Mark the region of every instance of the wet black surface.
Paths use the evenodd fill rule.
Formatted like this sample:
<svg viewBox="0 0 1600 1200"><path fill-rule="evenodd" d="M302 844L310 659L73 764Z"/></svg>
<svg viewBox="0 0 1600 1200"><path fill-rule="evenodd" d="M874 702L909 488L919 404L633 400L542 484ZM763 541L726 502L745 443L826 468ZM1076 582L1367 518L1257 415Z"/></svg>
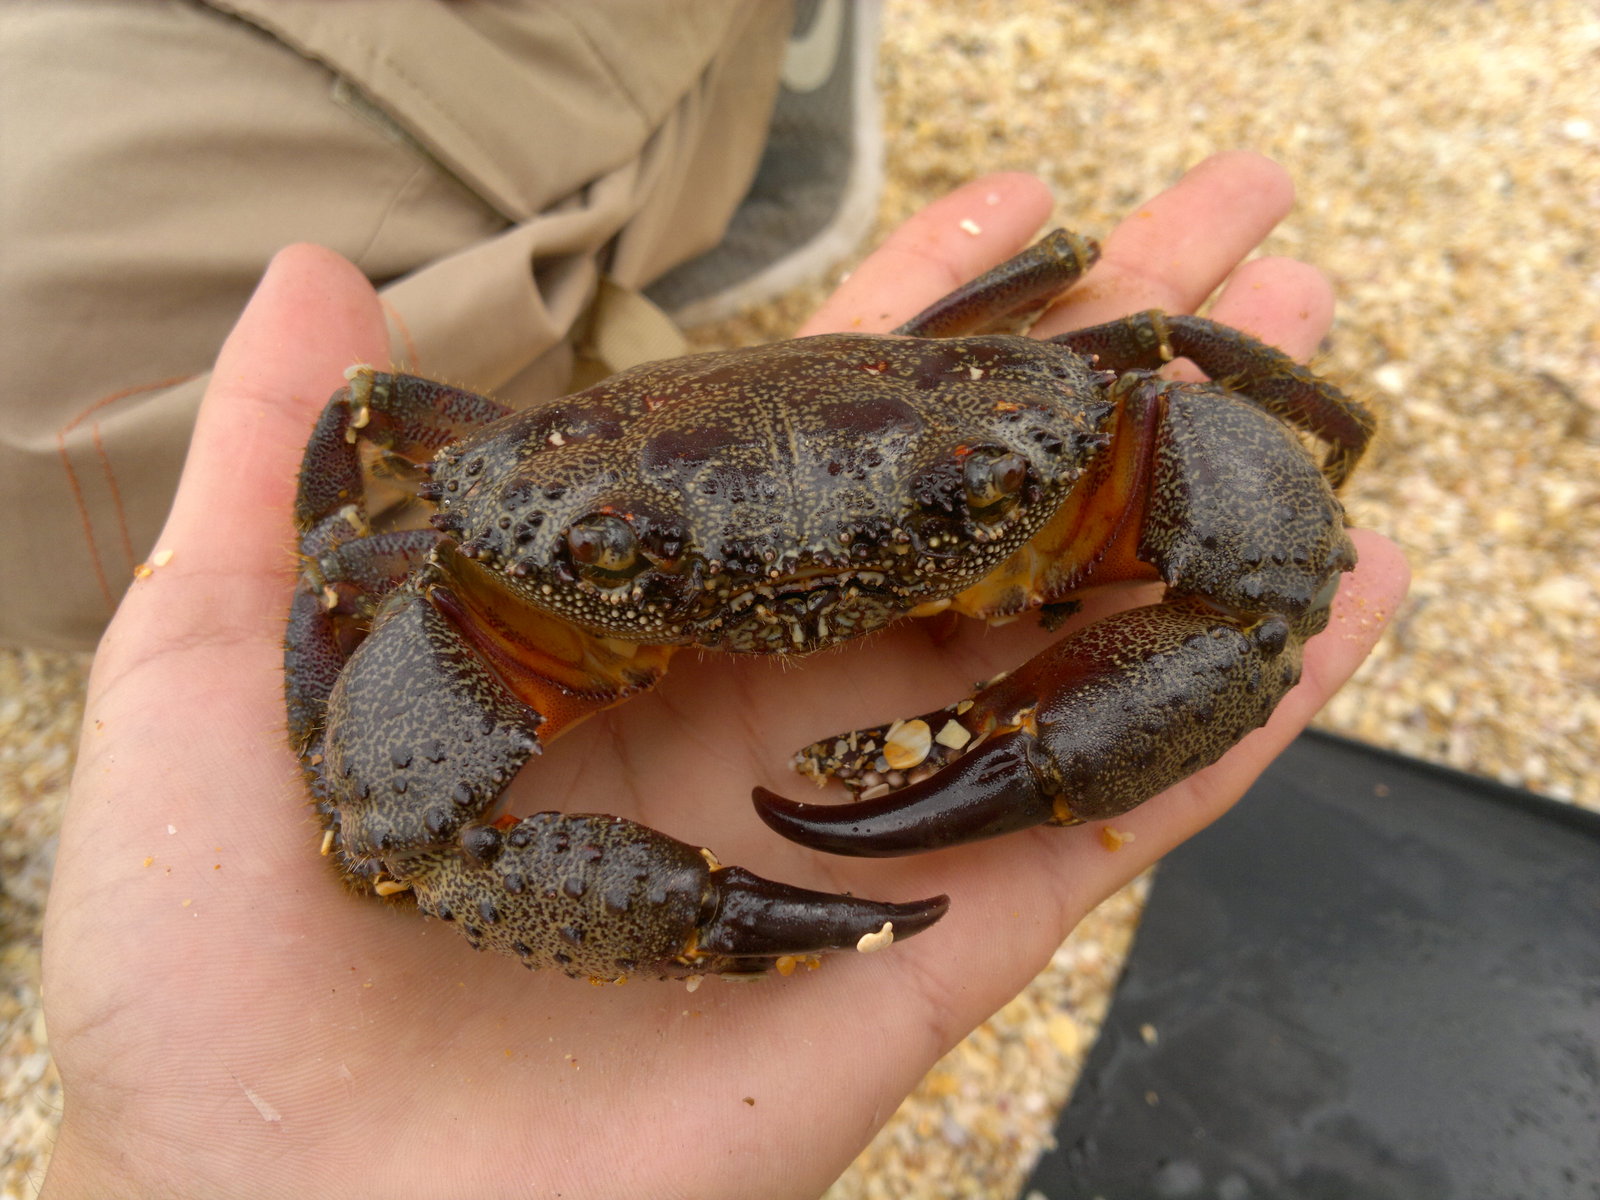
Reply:
<svg viewBox="0 0 1600 1200"><path fill-rule="evenodd" d="M1107 1023L1057 1129L1058 1143L1023 1190L1051 1200L1296 1197L1336 1200L1429 1200L1600 1197L1600 815L1327 736L1306 735L1283 755L1232 814L1168 857L1160 871Z"/></svg>

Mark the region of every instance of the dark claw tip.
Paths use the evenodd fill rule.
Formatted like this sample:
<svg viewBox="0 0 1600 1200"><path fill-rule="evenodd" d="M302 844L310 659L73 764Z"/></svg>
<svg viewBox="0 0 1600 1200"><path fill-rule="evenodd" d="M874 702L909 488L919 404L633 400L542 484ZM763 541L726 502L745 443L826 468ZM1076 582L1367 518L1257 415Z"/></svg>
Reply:
<svg viewBox="0 0 1600 1200"><path fill-rule="evenodd" d="M925 930L937 922L948 912L950 900L948 895L943 894L923 900L908 902L885 904L885 919L893 923L895 938L905 938Z"/></svg>
<svg viewBox="0 0 1600 1200"><path fill-rule="evenodd" d="M911 936L935 924L950 907L947 895L911 902L879 902L848 895L819 892L762 878L740 867L727 867L712 874L716 910L700 930L700 950L730 959L771 958L860 948L861 938L878 935L888 922L896 940Z"/></svg>
<svg viewBox="0 0 1600 1200"><path fill-rule="evenodd" d="M810 804L790 799L757 786L751 795L758 814L769 827L786 838L818 850L846 856L879 857L907 855L937 848L941 843L920 817L903 814L898 805L883 802L900 800L899 792L874 800L832 804Z"/></svg>
<svg viewBox="0 0 1600 1200"><path fill-rule="evenodd" d="M759 787L752 792L756 810L769 827L789 839L820 850L843 855L877 857L919 853L1011 832L1053 819L1053 801L1039 789L1027 758L1028 737L1019 731L1002 734L928 778L872 800L833 805L798 803Z"/></svg>

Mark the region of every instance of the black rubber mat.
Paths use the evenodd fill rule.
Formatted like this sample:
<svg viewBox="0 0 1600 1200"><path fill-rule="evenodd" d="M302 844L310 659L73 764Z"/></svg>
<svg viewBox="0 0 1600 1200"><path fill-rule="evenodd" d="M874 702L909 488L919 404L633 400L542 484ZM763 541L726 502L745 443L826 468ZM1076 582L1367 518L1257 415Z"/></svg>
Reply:
<svg viewBox="0 0 1600 1200"><path fill-rule="evenodd" d="M1555 1200L1600 1198L1600 815L1356 744L1314 734L1295 742L1232 813L1168 857L1160 870L1106 1024L1056 1132L1057 1142L1022 1192L1055 1200L1314 1198L1318 1200Z"/></svg>

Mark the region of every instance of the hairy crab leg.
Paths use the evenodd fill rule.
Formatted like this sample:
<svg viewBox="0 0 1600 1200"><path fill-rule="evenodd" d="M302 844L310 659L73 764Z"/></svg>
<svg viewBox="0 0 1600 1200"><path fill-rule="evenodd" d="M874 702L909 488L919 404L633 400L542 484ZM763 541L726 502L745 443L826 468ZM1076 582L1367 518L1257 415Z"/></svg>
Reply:
<svg viewBox="0 0 1600 1200"><path fill-rule="evenodd" d="M1092 239L1059 228L1024 250L954 291L891 331L897 334L930 338L982 333L1024 331L1045 308L1093 265L1101 253L1098 244Z"/></svg>
<svg viewBox="0 0 1600 1200"><path fill-rule="evenodd" d="M1238 330L1204 318L1166 314L1156 309L1061 335L1047 340L1093 358L1111 370L1156 369L1175 358L1188 357L1218 384L1322 440L1329 447L1324 469L1333 488L1341 487L1361 457L1376 430L1376 418L1365 405L1319 377L1285 353Z"/></svg>
<svg viewBox="0 0 1600 1200"><path fill-rule="evenodd" d="M466 390L407 375L379 372L361 365L347 372L348 384L333 395L320 416L303 456L295 508L296 526L304 533L353 504L365 518L362 462L355 449L358 439L415 462L431 457L442 446L510 412L508 408Z"/></svg>

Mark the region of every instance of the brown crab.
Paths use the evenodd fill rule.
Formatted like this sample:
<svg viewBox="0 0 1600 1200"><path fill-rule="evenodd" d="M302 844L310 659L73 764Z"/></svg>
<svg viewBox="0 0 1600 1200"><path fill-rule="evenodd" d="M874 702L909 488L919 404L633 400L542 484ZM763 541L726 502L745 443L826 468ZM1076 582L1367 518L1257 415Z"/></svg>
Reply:
<svg viewBox="0 0 1600 1200"><path fill-rule="evenodd" d="M289 727L324 828L323 847L349 882L384 895L410 893L424 912L456 924L472 943L583 977L757 975L779 963L920 932L943 915L945 897L893 905L773 883L633 821L598 814L495 815L499 794L532 754L581 719L655 685L680 647L795 656L867 634L899 618L948 611L997 622L1036 609L1051 626L1086 588L1123 580L1162 580L1164 600L1092 623L952 705L908 720L824 739L798 754L800 769L855 790L851 805L801 805L756 788L760 815L786 837L841 854L911 853L1045 823L1069 824L1117 815L1214 760L1265 719L1299 676L1302 642L1323 627L1341 574L1355 563L1336 493L1374 430L1368 411L1276 350L1212 321L1151 312L1042 341L1012 335L1096 259L1093 242L1061 230L885 335L826 335L639 366L581 392L517 413L465 390L360 366L328 403L305 452L296 504L301 566L285 647ZM362 441L436 509L429 528L374 532L367 522ZM1180 355L1195 361L1214 383L1169 382L1153 372ZM1302 443L1309 436L1327 447L1320 466Z"/></svg>

